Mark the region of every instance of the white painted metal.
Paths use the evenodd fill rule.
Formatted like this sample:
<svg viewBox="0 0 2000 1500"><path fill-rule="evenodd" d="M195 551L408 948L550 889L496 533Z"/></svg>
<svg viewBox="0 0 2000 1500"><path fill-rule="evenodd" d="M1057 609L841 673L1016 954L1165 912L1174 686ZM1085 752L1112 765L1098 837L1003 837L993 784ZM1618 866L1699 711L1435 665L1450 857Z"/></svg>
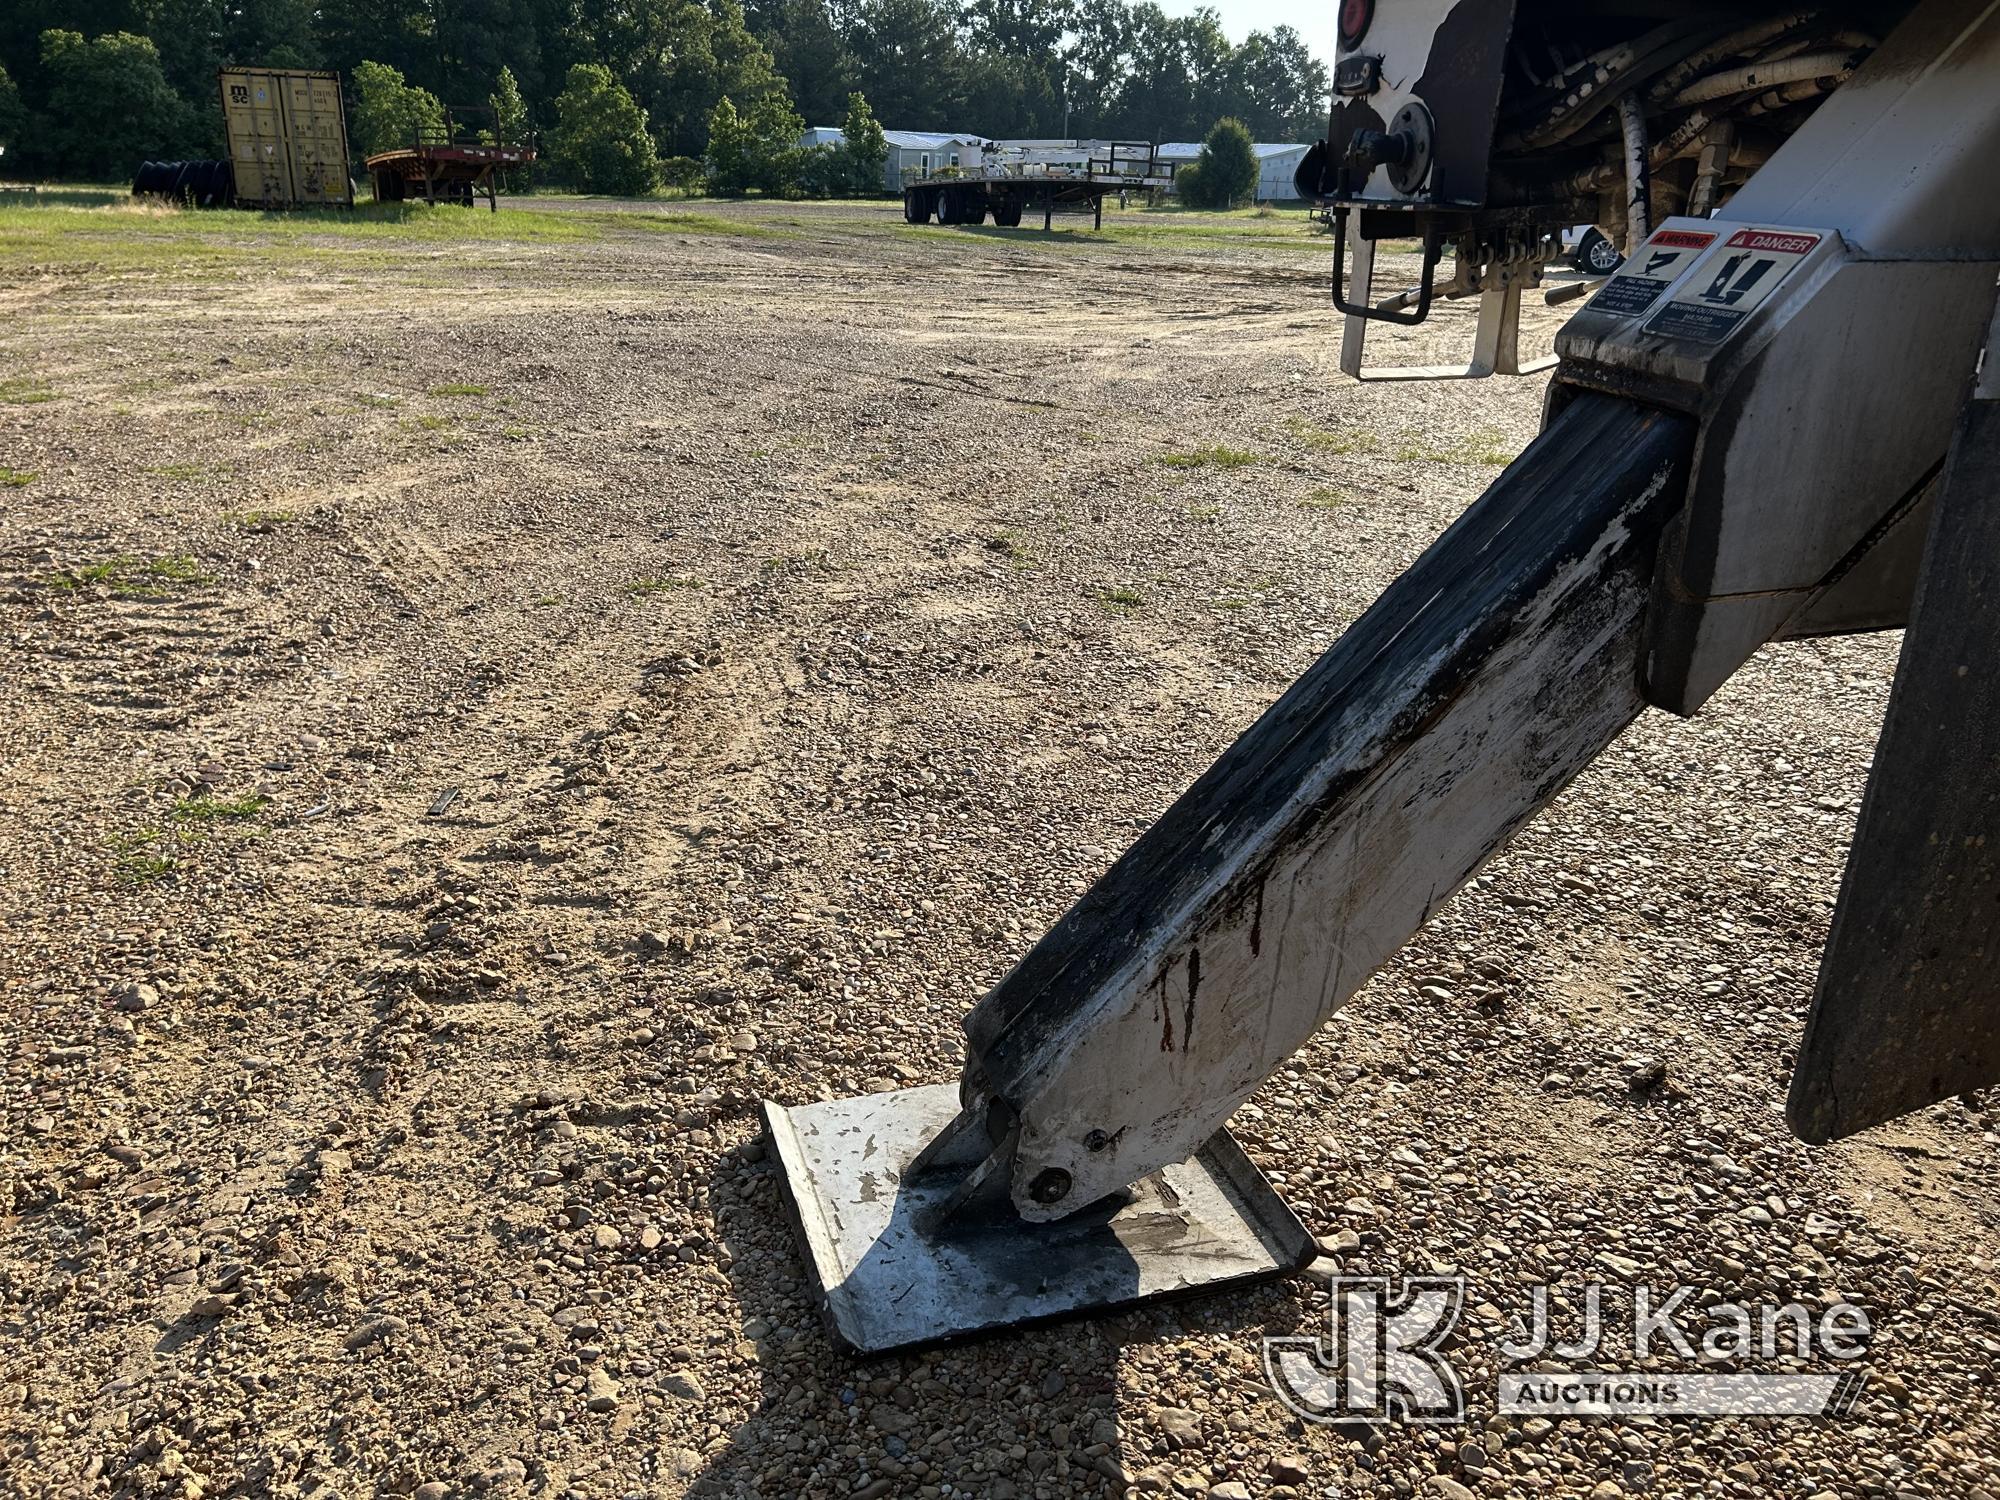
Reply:
<svg viewBox="0 0 2000 1500"><path fill-rule="evenodd" d="M1430 59L1433 44L1441 27L1459 4L1479 4L1481 0L1402 0L1397 4L1379 4L1361 50L1382 57L1381 85L1367 102L1383 121L1391 121L1406 104L1420 101L1414 91ZM1417 195L1402 193L1390 182L1388 167L1377 167L1356 197L1388 205L1409 205Z"/></svg>
<svg viewBox="0 0 2000 1500"><path fill-rule="evenodd" d="M1823 243L1740 332L1715 345L1654 336L1646 318L1606 316L1596 303L1580 311L1556 341L1566 381L1613 386L1698 413L1705 422L1684 522L1664 546L1655 639L1647 668L1654 703L1690 713L1817 596L1825 580L1940 463L1984 332L1984 308L2000 262L2000 194L1985 190L2000 140L2000 5L1988 0L1926 0L1713 219L1669 221L1685 231L1768 225L1821 233ZM1726 231L1705 255L1680 268L1670 298L1704 282L1727 253Z"/></svg>
<svg viewBox="0 0 2000 1500"><path fill-rule="evenodd" d="M1124 970L1100 986L1048 1043L1033 1083L1014 1101L1021 1115L1011 1188L1022 1218L1049 1221L1195 1149L1566 781L1595 757L1642 709L1638 660L1648 593L1643 576L1611 577L1605 559L1627 540L1615 526L1590 551L1565 562L1482 670L1412 743L1256 879L1254 900L1241 899L1252 871L1280 843L1279 829L1302 821L1358 770L1382 761L1386 742L1426 698L1424 681L1384 681L1368 710L1261 833L1244 839L1201 891L1152 931ZM1074 1186L1061 1204L1036 1203L1030 1185L1051 1168L1068 1173ZM1199 965L1199 993L1190 995L1190 953ZM1458 602L1441 596L1430 607L1449 611ZM1090 1150L1093 1132L1111 1144Z"/></svg>
<svg viewBox="0 0 2000 1500"><path fill-rule="evenodd" d="M1366 366L1365 351L1371 327L1394 326L1377 324L1357 313L1344 315L1340 353L1341 371L1356 379L1381 382L1486 378L1494 375L1517 376L1539 373L1557 365L1554 354L1523 361L1520 356L1520 312L1525 291L1539 284L1539 268L1507 262L1487 269L1485 289L1481 291L1471 359L1464 365ZM1350 215L1347 226L1349 277L1346 295L1351 306L1369 305L1373 299L1376 243L1359 237L1358 215Z"/></svg>

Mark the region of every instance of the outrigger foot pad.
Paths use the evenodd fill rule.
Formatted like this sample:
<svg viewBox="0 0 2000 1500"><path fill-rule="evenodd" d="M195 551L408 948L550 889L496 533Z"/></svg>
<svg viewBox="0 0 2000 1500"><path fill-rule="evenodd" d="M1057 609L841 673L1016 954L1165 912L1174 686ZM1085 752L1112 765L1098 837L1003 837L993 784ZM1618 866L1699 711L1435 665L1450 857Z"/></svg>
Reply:
<svg viewBox="0 0 2000 1500"><path fill-rule="evenodd" d="M1026 1223L1002 1203L979 1212L942 1211L982 1156L982 1142L968 1139L958 1161L933 1156L919 1173L907 1171L960 1115L960 1088L946 1084L792 1107L764 1104L766 1129L780 1166L787 1201L835 1337L855 1354L873 1355L1252 1282L1302 1268L1315 1255L1311 1236L1226 1130L1218 1131L1191 1160L1168 1167L1089 1208L1052 1223Z"/></svg>

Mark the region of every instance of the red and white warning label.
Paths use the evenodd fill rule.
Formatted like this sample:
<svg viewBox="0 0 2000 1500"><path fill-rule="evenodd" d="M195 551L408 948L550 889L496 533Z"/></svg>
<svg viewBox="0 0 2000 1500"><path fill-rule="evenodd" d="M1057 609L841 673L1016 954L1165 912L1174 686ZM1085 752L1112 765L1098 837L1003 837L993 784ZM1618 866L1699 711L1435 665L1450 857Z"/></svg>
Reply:
<svg viewBox="0 0 2000 1500"><path fill-rule="evenodd" d="M1728 337L1743 320L1775 291L1796 267L1820 244L1824 236L1818 233L1747 227L1736 231L1702 263L1646 325L1647 332L1704 342L1719 342Z"/></svg>
<svg viewBox="0 0 2000 1500"><path fill-rule="evenodd" d="M1649 237L1635 254L1627 258L1587 306L1593 311L1621 316L1636 316L1648 311L1702 250L1707 249L1719 236L1715 232L1662 228Z"/></svg>

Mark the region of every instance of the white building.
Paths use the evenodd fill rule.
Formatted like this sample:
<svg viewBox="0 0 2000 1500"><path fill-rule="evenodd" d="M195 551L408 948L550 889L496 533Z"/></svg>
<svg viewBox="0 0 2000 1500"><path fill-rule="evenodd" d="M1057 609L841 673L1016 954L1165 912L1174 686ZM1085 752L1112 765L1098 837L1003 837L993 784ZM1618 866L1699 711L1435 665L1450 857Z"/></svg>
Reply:
<svg viewBox="0 0 2000 1500"><path fill-rule="evenodd" d="M1260 166L1255 198L1258 202L1296 201L1299 195L1292 179L1309 148L1302 144L1257 143L1252 146ZM1160 145L1156 152L1160 160L1177 164L1191 162L1199 158L1202 148L1201 142L1173 142Z"/></svg>
<svg viewBox="0 0 2000 1500"><path fill-rule="evenodd" d="M889 150L884 164L883 187L886 192L900 194L906 179L927 176L942 169L979 167L983 160L984 137L959 133L939 133L884 130ZM799 142L802 147L843 144L845 135L840 127L810 127Z"/></svg>

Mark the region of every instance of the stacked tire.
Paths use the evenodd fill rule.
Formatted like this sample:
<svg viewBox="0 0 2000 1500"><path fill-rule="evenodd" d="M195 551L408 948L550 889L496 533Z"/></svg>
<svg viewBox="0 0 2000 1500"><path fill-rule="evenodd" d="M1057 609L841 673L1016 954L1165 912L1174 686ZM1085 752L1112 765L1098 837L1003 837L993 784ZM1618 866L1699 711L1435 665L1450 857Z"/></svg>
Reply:
<svg viewBox="0 0 2000 1500"><path fill-rule="evenodd" d="M131 191L134 196L152 196L198 208L228 207L234 202L233 166L229 160L189 160L185 161L144 161L135 175Z"/></svg>

